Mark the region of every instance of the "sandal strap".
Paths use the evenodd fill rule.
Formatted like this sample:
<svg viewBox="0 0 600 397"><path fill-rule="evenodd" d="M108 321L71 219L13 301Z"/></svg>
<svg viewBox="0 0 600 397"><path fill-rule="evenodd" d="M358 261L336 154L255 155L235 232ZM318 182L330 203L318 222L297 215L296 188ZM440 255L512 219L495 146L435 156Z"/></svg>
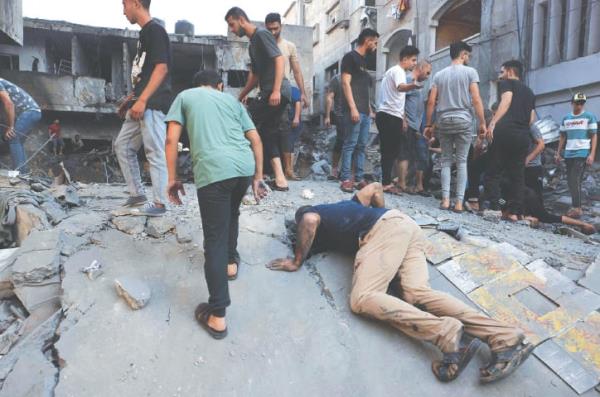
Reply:
<svg viewBox="0 0 600 397"><path fill-rule="evenodd" d="M453 352L451 353L444 353L443 356L442 363L447 364L459 364L462 356L463 355L459 352Z"/></svg>

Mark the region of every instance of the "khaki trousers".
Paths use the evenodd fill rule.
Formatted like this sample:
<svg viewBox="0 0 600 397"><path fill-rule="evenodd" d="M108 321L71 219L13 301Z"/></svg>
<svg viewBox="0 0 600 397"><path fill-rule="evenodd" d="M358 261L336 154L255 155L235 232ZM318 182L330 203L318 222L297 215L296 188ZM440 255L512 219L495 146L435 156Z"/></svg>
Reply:
<svg viewBox="0 0 600 397"><path fill-rule="evenodd" d="M409 217L396 210L389 210L361 241L354 265L354 272L350 303L353 312L387 322L404 333L416 339L431 342L443 352L457 351L461 330L487 343L493 351L500 351L518 343L521 330L491 318L468 306L459 300L447 294L433 290L429 286L427 265L424 250L425 239L419 226ZM386 293L389 284L397 274L399 276L403 299L397 298Z"/></svg>

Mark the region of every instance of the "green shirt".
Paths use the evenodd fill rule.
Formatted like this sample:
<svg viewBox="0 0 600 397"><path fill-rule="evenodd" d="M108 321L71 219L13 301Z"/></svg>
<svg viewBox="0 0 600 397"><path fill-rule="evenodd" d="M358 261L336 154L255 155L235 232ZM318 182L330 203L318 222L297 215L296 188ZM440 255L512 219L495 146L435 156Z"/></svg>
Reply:
<svg viewBox="0 0 600 397"><path fill-rule="evenodd" d="M246 131L256 129L243 105L232 96L211 88L202 87L186 90L179 94L174 101L166 118L166 122L176 122L184 126L188 130L195 182L198 189L216 182L239 177L246 177L254 175L255 169L255 162L250 143L245 136Z"/></svg>

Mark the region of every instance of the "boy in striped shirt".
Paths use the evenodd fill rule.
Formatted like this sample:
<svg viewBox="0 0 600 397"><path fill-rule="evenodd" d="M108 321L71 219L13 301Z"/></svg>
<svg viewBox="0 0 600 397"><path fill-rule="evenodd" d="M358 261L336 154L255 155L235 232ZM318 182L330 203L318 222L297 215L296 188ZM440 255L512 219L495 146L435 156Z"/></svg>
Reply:
<svg viewBox="0 0 600 397"><path fill-rule="evenodd" d="M592 165L595 157L597 144L597 132L598 126L596 117L592 113L585 111L584 107L587 99L584 93L576 93L572 100L573 112L565 116L561 124L561 133L558 150L556 154L556 160L558 164L564 157L566 163L568 183L572 199L572 208L566 215L573 218L580 218L582 214L581 197L581 186L586 166Z"/></svg>

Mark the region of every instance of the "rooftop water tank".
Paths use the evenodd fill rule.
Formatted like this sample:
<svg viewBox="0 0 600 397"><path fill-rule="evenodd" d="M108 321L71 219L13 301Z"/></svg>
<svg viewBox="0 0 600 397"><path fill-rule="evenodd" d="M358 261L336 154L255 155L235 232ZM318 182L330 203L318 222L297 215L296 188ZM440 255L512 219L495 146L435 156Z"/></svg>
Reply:
<svg viewBox="0 0 600 397"><path fill-rule="evenodd" d="M175 23L175 33L178 34L193 37L195 32L195 28L193 24L188 21L184 20L181 20Z"/></svg>

